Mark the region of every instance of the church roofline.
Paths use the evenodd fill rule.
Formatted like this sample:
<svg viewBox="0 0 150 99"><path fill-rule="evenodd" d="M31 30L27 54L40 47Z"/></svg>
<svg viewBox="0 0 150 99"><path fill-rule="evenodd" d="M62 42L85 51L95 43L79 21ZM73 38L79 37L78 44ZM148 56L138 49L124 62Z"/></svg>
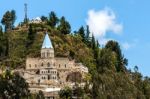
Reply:
<svg viewBox="0 0 150 99"><path fill-rule="evenodd" d="M43 41L42 47L43 49L46 48L44 49L49 48L53 48L52 43L49 37L48 33L46 33L46 34Z"/></svg>

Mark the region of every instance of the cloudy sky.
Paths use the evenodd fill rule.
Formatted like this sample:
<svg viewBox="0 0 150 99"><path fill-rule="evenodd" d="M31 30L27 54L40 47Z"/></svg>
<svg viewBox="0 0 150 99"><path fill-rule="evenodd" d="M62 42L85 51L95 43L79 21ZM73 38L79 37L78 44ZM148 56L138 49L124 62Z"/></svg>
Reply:
<svg viewBox="0 0 150 99"><path fill-rule="evenodd" d="M16 24L24 19L24 3L28 3L28 16L30 19L43 15L47 16L50 11L55 11L57 15L57 16L62 17L60 16L65 16L66 18L70 23L72 27L72 31L76 30L82 25L89 25L90 27L90 31L94 34L101 45L104 45L107 41L111 39L116 40L119 42L123 51L124 56L128 59L129 59L129 64L128 68L134 69L133 68L136 64L139 68L139 71L143 73L142 74L146 76L150 76L150 57L149 59L150 53L150 34L150 11L149 13L150 5L149 7L150 1L148 0L0 0L0 19L1 19L3 15L7 10L11 10L12 9L16 10L17 15L17 19Z"/></svg>

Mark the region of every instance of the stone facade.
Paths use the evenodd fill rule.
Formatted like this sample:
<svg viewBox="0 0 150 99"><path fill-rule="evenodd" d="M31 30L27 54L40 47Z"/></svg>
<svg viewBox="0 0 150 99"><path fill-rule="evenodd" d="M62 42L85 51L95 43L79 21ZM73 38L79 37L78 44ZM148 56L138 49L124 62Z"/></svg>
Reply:
<svg viewBox="0 0 150 99"><path fill-rule="evenodd" d="M40 90L42 90L47 98L49 94L52 98L52 92L55 93L56 93L62 88L65 86L68 86L73 87L74 83L74 81L68 80L72 73L76 72L76 74L81 74L81 79L83 79L85 74L89 73L87 67L83 66L82 63L77 63L73 60L69 60L68 58L60 57L54 57L54 50L50 39L49 38L48 34L46 34L41 50L41 57L37 58L27 58L26 61L26 66L23 76L29 84L30 88L30 90L32 93L37 92ZM81 85L84 85L84 82L81 81ZM73 79L75 75L72 75L72 77Z"/></svg>

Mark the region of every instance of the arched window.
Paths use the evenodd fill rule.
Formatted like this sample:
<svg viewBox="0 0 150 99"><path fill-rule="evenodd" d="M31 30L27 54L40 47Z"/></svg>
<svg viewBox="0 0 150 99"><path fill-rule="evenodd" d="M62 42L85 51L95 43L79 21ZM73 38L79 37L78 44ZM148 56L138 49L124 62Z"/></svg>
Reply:
<svg viewBox="0 0 150 99"><path fill-rule="evenodd" d="M29 64L30 69L31 68L31 64Z"/></svg>
<svg viewBox="0 0 150 99"><path fill-rule="evenodd" d="M50 67L50 63L48 61L47 66Z"/></svg>
<svg viewBox="0 0 150 99"><path fill-rule="evenodd" d="M43 63L40 65L43 66Z"/></svg>
<svg viewBox="0 0 150 99"><path fill-rule="evenodd" d="M35 64L35 69L37 66L37 64Z"/></svg>
<svg viewBox="0 0 150 99"><path fill-rule="evenodd" d="M65 67L66 69L66 65L65 63Z"/></svg>

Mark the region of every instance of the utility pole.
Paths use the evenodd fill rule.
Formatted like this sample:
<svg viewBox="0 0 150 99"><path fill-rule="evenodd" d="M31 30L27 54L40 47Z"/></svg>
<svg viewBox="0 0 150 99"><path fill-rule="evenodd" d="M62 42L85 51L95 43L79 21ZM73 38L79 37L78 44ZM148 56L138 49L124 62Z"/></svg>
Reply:
<svg viewBox="0 0 150 99"><path fill-rule="evenodd" d="M24 23L27 23L28 20L27 15L27 3L25 3L24 6L24 12L25 14Z"/></svg>

